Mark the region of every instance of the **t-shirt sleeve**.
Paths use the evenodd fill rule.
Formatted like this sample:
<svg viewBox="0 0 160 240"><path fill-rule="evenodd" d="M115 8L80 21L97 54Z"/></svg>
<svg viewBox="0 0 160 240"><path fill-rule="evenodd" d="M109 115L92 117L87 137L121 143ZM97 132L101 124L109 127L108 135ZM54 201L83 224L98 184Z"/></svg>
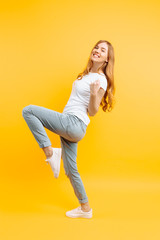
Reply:
<svg viewBox="0 0 160 240"><path fill-rule="evenodd" d="M107 86L107 80L105 76L101 76L99 77L100 83L100 87L104 89L106 92Z"/></svg>

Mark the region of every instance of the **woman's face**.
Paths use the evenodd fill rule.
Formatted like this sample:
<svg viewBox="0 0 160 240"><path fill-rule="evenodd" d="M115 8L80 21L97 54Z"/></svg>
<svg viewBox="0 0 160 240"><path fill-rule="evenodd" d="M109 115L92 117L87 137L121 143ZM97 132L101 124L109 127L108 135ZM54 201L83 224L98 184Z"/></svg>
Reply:
<svg viewBox="0 0 160 240"><path fill-rule="evenodd" d="M108 49L108 45L105 43L99 43L99 44L95 46L95 47L92 51L91 56L91 60L95 62L101 62L99 63L106 61L107 61Z"/></svg>

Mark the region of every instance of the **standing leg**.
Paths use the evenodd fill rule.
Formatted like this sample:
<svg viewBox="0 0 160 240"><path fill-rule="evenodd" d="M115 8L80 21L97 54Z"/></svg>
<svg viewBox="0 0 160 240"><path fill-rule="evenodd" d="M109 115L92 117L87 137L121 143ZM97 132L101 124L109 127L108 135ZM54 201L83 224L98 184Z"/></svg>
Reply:
<svg viewBox="0 0 160 240"><path fill-rule="evenodd" d="M79 201L79 203L87 203L88 201L88 197L87 197L85 189L79 173L77 168L77 164L76 160L77 156L77 147L78 143L74 142L71 142L66 139L65 139L62 137L60 137L62 149L62 157L64 165L65 173L70 180L71 183L73 187L75 194L77 197Z"/></svg>

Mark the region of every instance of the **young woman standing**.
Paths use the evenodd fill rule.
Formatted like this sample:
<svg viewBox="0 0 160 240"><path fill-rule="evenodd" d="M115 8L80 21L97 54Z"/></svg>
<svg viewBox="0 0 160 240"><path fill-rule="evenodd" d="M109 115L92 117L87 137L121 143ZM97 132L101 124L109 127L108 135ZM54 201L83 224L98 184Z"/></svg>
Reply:
<svg viewBox="0 0 160 240"><path fill-rule="evenodd" d="M49 163L53 171L55 179L59 177L61 159L62 157L65 173L70 180L75 194L80 204L77 208L66 212L66 216L74 218L79 217L88 218L92 218L92 208L90 207L87 195L84 186L77 168L77 148L78 142L85 136L87 127L90 122L89 116L94 116L98 111L100 106L102 106L103 111L106 112L106 110L111 111L113 107L113 102L115 91L113 70L114 68L114 50L110 42L104 40L100 40L95 45L92 50L85 70L77 76L77 79L73 82L71 95L62 113L36 105L29 105L23 108L22 114L27 124L39 145L43 150L46 156L46 163ZM45 131L44 127L57 134L60 136L61 148L54 148L51 143Z"/></svg>

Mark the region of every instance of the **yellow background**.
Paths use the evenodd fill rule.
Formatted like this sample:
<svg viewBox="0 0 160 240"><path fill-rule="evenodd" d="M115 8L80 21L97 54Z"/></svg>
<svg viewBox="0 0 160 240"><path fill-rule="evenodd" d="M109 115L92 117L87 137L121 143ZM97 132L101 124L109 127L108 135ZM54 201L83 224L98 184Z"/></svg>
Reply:
<svg viewBox="0 0 160 240"><path fill-rule="evenodd" d="M0 207L0 239L36 239L40 240L57 239L106 239L112 240L159 239L160 207L160 150L160 77L159 68L160 46L160 35L159 31L160 23L160 1L115 1L92 1L48 1L33 0L31 1L1 1L0 8L0 102L1 116L0 120L1 148L0 186L1 190ZM100 109L96 116L92 117L85 136L78 144L78 152L77 165L88 196L90 205L93 210L93 219L73 219L65 217L65 212L78 206L79 204L69 180L65 175L62 161L59 178L55 179L51 170L45 162L45 154L39 147L22 116L22 109L29 104L38 105L61 112L66 104L70 95L73 82L86 65L91 49L98 40L107 40L112 43L115 53L115 69L116 105L111 113L105 113ZM54 147L60 147L60 141L59 136L45 129Z"/></svg>

